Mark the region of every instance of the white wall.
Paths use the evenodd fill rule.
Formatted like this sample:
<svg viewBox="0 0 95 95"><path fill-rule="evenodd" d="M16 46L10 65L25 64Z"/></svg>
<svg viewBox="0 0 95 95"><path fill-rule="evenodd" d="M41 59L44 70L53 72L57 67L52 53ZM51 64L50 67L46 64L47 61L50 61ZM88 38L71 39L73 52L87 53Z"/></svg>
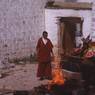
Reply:
<svg viewBox="0 0 95 95"><path fill-rule="evenodd" d="M83 25L83 31L82 29L83 33L84 38L85 37L89 34L91 33L92 18L92 14L90 10L79 10L65 9L45 9L45 24L46 26L45 27L48 32L49 32L49 36L50 38L53 42L57 49L58 47L58 34L57 36L58 32L58 27L56 23L58 22L57 20L57 16L58 17L62 16L60 17L66 17L70 16L75 17L80 17L84 20Z"/></svg>
<svg viewBox="0 0 95 95"><path fill-rule="evenodd" d="M94 1L95 0L56 0L54 1L66 2L66 1L69 2L74 2L72 1L81 2L89 2L90 3Z"/></svg>
<svg viewBox="0 0 95 95"><path fill-rule="evenodd" d="M92 0L77 0L77 2L89 2L90 3L94 1Z"/></svg>
<svg viewBox="0 0 95 95"><path fill-rule="evenodd" d="M44 8L47 0L0 0L0 57L5 57L6 54L9 54L10 58L28 56L35 51L35 47L37 40L41 34L44 29L45 29L44 12Z"/></svg>

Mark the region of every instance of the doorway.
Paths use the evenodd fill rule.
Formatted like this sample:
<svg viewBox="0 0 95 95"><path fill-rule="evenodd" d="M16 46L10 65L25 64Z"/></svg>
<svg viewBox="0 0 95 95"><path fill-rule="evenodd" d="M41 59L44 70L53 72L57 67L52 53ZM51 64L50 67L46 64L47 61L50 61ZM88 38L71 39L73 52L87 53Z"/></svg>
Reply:
<svg viewBox="0 0 95 95"><path fill-rule="evenodd" d="M60 40L61 44L60 42L61 49L61 53L62 53L66 54L64 55L71 54L74 48L77 47L78 47L77 42L76 43L77 38L82 36L82 28L83 20L79 17L62 17L59 19L60 25L59 23L60 31Z"/></svg>

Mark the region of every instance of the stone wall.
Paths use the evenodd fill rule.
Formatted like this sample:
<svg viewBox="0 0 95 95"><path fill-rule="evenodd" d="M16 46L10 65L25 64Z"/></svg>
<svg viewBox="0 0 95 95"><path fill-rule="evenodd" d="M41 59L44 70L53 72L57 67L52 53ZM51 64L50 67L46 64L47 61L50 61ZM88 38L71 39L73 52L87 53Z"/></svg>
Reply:
<svg viewBox="0 0 95 95"><path fill-rule="evenodd" d="M75 10L69 9L71 10L66 9L68 10L62 9L46 9L45 12L45 21L46 29L49 33L49 36L53 43L55 48L54 49L55 52L57 53L57 52L60 48L58 44L59 44L58 39L59 39L58 37L59 33L57 17L63 17L61 16L66 17L66 16L69 17L67 16L81 17L83 19L85 19L83 25L83 36L86 37L90 34L92 35L92 27L94 31L95 29L95 11L93 10L95 10L94 6L95 6L93 3L93 9L91 10ZM85 0L87 1L83 0L76 0L78 2L87 2L91 3L94 1L92 0ZM58 1L71 2L69 1L73 2L74 0L56 0L54 1ZM81 41L79 38L78 40L81 42ZM93 18L92 16L93 14Z"/></svg>
<svg viewBox="0 0 95 95"><path fill-rule="evenodd" d="M94 0L54 0L54 1L62 1L62 2L64 1L64 2L93 2ZM53 0L52 0L53 1Z"/></svg>
<svg viewBox="0 0 95 95"><path fill-rule="evenodd" d="M83 25L82 31L83 33L83 37L85 37L85 38L91 33L92 23L92 11L90 10L80 10L66 9L45 9L45 20L46 30L48 31L49 35L49 37L52 41L54 45L54 51L57 55L57 51L61 51L61 49L59 45L61 44L60 35L60 31L58 21L58 17L79 17L84 20ZM78 43L82 43L80 39L82 38L78 38L77 41Z"/></svg>
<svg viewBox="0 0 95 95"><path fill-rule="evenodd" d="M35 51L35 46L38 38L41 34L41 32L45 29L44 18L44 7L46 3L47 0L0 0L0 57L1 59L5 57L5 56L9 56L10 58L19 57L28 56Z"/></svg>
<svg viewBox="0 0 95 95"><path fill-rule="evenodd" d="M29 55L34 53L35 51L35 47L38 39L41 35L42 32L45 28L45 16L44 7L46 3L49 0L0 0L0 59L2 59L6 56L9 56L11 58L17 58L25 56L29 56ZM93 6L92 17L93 15L92 20L93 24L92 25L93 28L92 29L94 32L95 22L95 9ZM56 45L55 45L57 40L55 35L59 35L58 34L54 32L53 35L53 37L51 39L56 47ZM76 0L79 2L95 2L94 0ZM54 0L57 1L65 1L67 0ZM51 37L51 33L48 34L50 34L49 37ZM71 1L75 1L73 0L71 0ZM95 6L95 4L92 5ZM51 32L53 31L48 31ZM70 0L69 0L68 1L69 2ZM56 24L56 21L55 22Z"/></svg>
<svg viewBox="0 0 95 95"><path fill-rule="evenodd" d="M92 16L92 35L91 35L93 39L94 42L95 40L95 0L93 3Z"/></svg>

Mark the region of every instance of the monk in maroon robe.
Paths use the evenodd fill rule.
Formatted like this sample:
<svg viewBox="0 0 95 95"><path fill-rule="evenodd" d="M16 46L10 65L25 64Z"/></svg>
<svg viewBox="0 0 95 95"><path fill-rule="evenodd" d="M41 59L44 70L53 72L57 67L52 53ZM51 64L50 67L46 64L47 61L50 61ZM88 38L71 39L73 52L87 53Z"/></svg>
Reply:
<svg viewBox="0 0 95 95"><path fill-rule="evenodd" d="M36 47L37 51L37 56L39 64L38 62L37 78L38 77L41 79L39 80L47 79L51 79L52 77L51 62L53 55L53 49L52 51L53 46L52 41L51 43L50 39L47 38L48 34L46 31L44 31L41 38L39 39Z"/></svg>

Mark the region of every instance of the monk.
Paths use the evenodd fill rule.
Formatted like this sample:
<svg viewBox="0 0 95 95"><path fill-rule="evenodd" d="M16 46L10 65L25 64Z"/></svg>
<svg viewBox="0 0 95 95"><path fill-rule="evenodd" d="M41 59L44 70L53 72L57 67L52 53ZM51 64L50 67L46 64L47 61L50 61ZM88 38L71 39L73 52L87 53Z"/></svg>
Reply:
<svg viewBox="0 0 95 95"><path fill-rule="evenodd" d="M37 51L38 64L37 77L39 77L39 80L50 79L48 80L52 79L52 75L51 62L53 57L54 57L53 51L52 48L53 50L53 45L49 38L47 38L48 36L48 34L45 30L42 34L42 35L41 39L40 37L37 43L36 49Z"/></svg>

